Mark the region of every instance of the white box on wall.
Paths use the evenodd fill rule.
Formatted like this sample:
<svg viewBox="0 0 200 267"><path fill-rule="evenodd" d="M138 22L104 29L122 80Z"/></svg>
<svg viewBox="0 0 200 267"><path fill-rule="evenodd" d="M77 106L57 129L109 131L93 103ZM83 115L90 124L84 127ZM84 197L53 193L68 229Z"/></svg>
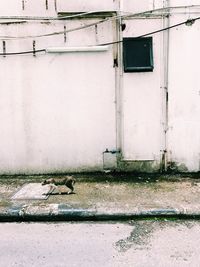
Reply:
<svg viewBox="0 0 200 267"><path fill-rule="evenodd" d="M77 1L71 0L67 1L63 0L57 0L57 9L58 13L61 12L78 12L97 11L111 11L118 10L119 2L119 0L95 0L91 1L85 0L75 0Z"/></svg>

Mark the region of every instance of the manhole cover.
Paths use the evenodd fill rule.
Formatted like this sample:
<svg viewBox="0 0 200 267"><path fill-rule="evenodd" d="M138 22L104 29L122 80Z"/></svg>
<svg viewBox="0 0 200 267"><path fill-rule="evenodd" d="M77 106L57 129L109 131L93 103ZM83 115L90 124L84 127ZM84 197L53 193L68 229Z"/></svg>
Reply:
<svg viewBox="0 0 200 267"><path fill-rule="evenodd" d="M42 186L41 183L30 183L23 185L11 198L11 199L16 200L44 200L48 198L49 197L49 193L52 191L50 186Z"/></svg>

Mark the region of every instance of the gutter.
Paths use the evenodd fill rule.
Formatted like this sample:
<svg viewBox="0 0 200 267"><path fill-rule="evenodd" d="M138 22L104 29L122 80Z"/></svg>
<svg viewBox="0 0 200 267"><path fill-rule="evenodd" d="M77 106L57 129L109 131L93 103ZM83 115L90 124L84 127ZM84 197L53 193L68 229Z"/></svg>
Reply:
<svg viewBox="0 0 200 267"><path fill-rule="evenodd" d="M98 209L82 209L80 208L76 209L70 208L65 204L59 204L54 211L50 205L44 209L36 209L32 206L26 208L14 207L9 208L7 211L0 211L0 222L38 222L61 221L115 221L129 220L160 219L200 219L200 212L188 211L183 209L165 208L139 209L135 209L131 212L126 212L121 210L117 212L109 211L98 211Z"/></svg>

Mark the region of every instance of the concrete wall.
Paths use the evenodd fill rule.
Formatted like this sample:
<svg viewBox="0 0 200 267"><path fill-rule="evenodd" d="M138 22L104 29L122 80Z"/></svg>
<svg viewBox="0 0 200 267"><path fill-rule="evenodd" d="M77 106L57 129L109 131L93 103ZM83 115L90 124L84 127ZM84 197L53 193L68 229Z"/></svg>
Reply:
<svg viewBox="0 0 200 267"><path fill-rule="evenodd" d="M80 0L74 1L72 0L68 1L62 0L58 0L57 3L57 8L58 12L76 12L99 11L106 11L110 10L111 11L115 10L119 10L119 0L108 0L94 1Z"/></svg>
<svg viewBox="0 0 200 267"><path fill-rule="evenodd" d="M103 153L106 149L111 150L116 150L115 101L115 68L113 68L113 49L111 45L106 51L94 52L73 52L61 54L57 53L42 53L35 55L20 55L1 57L0 65L2 70L1 74L0 99L0 118L1 122L0 141L1 152L0 157L0 173L5 174L10 173L14 174L21 173L41 173L103 170ZM115 25L109 21L106 23L81 30L81 34L74 32L42 38L28 38L16 40L6 40L6 53L33 50L33 40L37 49L52 47L96 45L97 42L113 41L115 30ZM59 31L63 31L64 26L68 29L79 27L88 23L93 23L99 20L82 20L50 22L26 22L19 24L0 24L0 32L10 36L27 36Z"/></svg>
<svg viewBox="0 0 200 267"><path fill-rule="evenodd" d="M169 54L169 125L168 138L169 158L169 162L171 162L171 167L183 171L200 171L200 139L199 135L200 131L200 125L199 121L200 115L200 81L199 70L200 50L199 52L200 41L199 37L200 31L200 23L198 19L192 26L185 26L178 27L170 31ZM192 9L193 14L191 15L191 10L187 10L186 14L172 15L170 18L170 24L175 24L181 21L185 21L189 18L194 18L199 16L199 9Z"/></svg>
<svg viewBox="0 0 200 267"><path fill-rule="evenodd" d="M144 160L153 161L155 160L160 161L163 148L163 134L162 102L162 98L163 96L161 90L162 81L161 72L162 65L161 64L162 40L161 35L153 36L154 66L155 66L153 72L123 73L123 95L122 99L123 119L123 154L124 160ZM152 31L162 27L162 21L157 19L156 20L152 19L147 22L145 29L141 30L144 24L144 21L140 19L135 19L126 21L126 28L123 33L123 37L137 36L143 33Z"/></svg>
<svg viewBox="0 0 200 267"><path fill-rule="evenodd" d="M123 72L122 44L107 45L103 51L55 53L42 53L8 56L1 56L0 65L0 119L1 123L0 140L0 174L73 172L82 171L100 171L110 167L118 167L118 170L155 171L166 169L186 171L200 171L199 104L199 86L198 63L200 58L199 49L199 39L200 23L198 19L192 26L181 25L170 30L150 35L153 39L154 72L127 73ZM198 1L170 1L170 10L161 9L168 5L169 1L150 0L142 1L130 0L81 1L46 0L12 0L0 2L0 53L8 53L41 49L52 47L94 47L99 44L114 42L126 37L134 37L159 30L194 17L199 17L199 6L184 7L190 5L198 5ZM58 14L68 16L73 13L85 12L98 11L97 17L93 15L75 19L55 20ZM117 20L112 18L119 10L124 16L132 12L136 16ZM122 31L119 23L124 23L127 27ZM149 10L155 10L154 12L138 14Z"/></svg>

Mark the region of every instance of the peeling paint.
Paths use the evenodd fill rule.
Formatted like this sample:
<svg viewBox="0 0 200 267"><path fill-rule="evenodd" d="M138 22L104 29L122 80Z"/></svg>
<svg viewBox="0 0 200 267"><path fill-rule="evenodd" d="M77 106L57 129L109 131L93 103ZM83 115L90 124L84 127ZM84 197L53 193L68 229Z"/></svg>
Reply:
<svg viewBox="0 0 200 267"><path fill-rule="evenodd" d="M67 36L66 29L66 25L64 25L64 41L66 44L67 40Z"/></svg>
<svg viewBox="0 0 200 267"><path fill-rule="evenodd" d="M174 173L179 172L187 172L189 171L185 164L176 162L171 162L173 161L169 162L168 161L168 166L167 171L170 172L176 172Z"/></svg>
<svg viewBox="0 0 200 267"><path fill-rule="evenodd" d="M22 10L25 10L25 0L22 0Z"/></svg>
<svg viewBox="0 0 200 267"><path fill-rule="evenodd" d="M49 21L41 21L40 24L50 25L52 23Z"/></svg>
<svg viewBox="0 0 200 267"><path fill-rule="evenodd" d="M33 40L33 56L36 56L35 49L36 51L36 42L37 41Z"/></svg>
<svg viewBox="0 0 200 267"><path fill-rule="evenodd" d="M160 172L161 170L161 165L159 161L125 161L126 160L118 162L118 171L136 172L143 173L151 173Z"/></svg>
<svg viewBox="0 0 200 267"><path fill-rule="evenodd" d="M56 13L57 13L57 0L54 0L54 5Z"/></svg>
<svg viewBox="0 0 200 267"><path fill-rule="evenodd" d="M95 27L95 38L97 45L99 42L98 38L99 40L98 35L98 25L97 24L93 27Z"/></svg>
<svg viewBox="0 0 200 267"><path fill-rule="evenodd" d="M6 41L1 42L3 43L3 54L6 54ZM5 55L4 56L5 58Z"/></svg>
<svg viewBox="0 0 200 267"><path fill-rule="evenodd" d="M48 5L48 0L45 0L46 11L47 9L48 11L49 6Z"/></svg>

